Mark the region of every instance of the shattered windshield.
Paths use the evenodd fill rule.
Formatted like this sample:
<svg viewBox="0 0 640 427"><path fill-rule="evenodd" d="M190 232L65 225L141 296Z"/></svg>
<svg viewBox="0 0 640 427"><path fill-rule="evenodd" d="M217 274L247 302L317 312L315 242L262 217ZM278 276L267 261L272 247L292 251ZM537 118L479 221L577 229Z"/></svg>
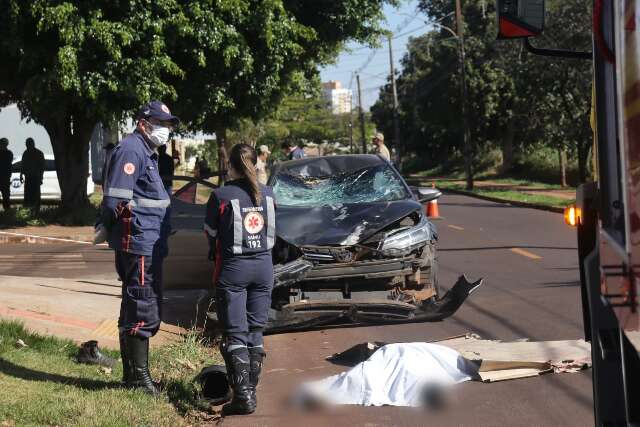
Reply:
<svg viewBox="0 0 640 427"><path fill-rule="evenodd" d="M410 197L403 182L387 164L375 166L325 177L294 175L287 171L282 172L275 177L272 183L278 205L289 206L314 207L341 204L354 204L401 200L406 199Z"/></svg>

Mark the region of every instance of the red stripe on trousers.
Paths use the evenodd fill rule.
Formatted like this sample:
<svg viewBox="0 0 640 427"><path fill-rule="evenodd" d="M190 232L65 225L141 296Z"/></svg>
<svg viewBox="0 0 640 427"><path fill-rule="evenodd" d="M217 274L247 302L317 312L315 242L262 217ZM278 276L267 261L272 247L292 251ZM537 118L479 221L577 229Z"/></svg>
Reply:
<svg viewBox="0 0 640 427"><path fill-rule="evenodd" d="M140 284L143 288L145 285L145 279L144 260L144 256L140 256L139 258L140 262L139 264L140 274Z"/></svg>

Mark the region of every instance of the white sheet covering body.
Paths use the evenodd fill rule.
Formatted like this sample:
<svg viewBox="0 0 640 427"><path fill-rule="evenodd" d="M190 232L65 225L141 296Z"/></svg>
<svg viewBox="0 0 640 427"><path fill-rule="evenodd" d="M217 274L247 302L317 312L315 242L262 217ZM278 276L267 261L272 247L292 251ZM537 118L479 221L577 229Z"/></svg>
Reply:
<svg viewBox="0 0 640 427"><path fill-rule="evenodd" d="M442 386L448 386L470 380L477 367L464 358L456 351L440 345L425 343L401 343L386 345L378 350L367 360L357 365L348 371L317 381L304 384L301 392L332 404L352 404L370 406L421 406L421 393L425 386L432 384Z"/></svg>

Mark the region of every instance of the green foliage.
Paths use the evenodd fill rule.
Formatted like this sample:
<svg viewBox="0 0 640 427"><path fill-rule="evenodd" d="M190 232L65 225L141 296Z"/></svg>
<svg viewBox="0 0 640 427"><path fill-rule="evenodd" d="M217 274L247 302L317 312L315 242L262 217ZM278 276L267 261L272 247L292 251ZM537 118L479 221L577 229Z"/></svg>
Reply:
<svg viewBox="0 0 640 427"><path fill-rule="evenodd" d="M372 42L381 32L382 7L397 0L211 0L185 1L171 0L153 1L145 0L115 1L0 0L0 107L16 101L23 116L43 125L51 137L64 205L69 209L88 202L82 191L88 163L88 141L95 123L123 119L152 98L166 100L188 129L220 132L237 125L241 119L258 120L268 114L298 81L300 75L314 76L318 64L330 62L347 41Z"/></svg>
<svg viewBox="0 0 640 427"><path fill-rule="evenodd" d="M510 159L525 159L524 153L534 148L547 147L566 150L577 160L581 170L586 171L591 137L588 121L591 93L591 69L588 61L541 57L526 53L518 41L496 41L496 21L494 3L483 0L464 0L463 5L468 95L466 100L460 100L458 43L450 32L437 27L425 35L411 39L403 63L403 71L398 80L402 140L408 150L424 160L422 170L460 158L462 142L461 102L466 102L476 170L481 170L478 164L495 148L502 148L506 167L511 169ZM549 13L544 36L533 42L545 47L578 50L590 50L589 6L581 0L547 1ZM446 0L424 0L420 5L432 20L455 29L454 2ZM381 91L379 100L372 108L373 119L387 134L391 134L390 84Z"/></svg>

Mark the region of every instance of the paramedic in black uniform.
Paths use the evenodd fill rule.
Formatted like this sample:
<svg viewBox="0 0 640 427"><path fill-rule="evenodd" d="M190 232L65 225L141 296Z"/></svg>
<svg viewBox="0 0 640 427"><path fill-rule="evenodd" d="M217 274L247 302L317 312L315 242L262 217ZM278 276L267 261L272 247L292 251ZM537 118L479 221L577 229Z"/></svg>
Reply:
<svg viewBox="0 0 640 427"><path fill-rule="evenodd" d="M256 169L257 157L255 150L247 144L238 144L233 147L230 154L228 172L230 180L222 187L215 190L208 201L204 229L208 236L210 247L210 258L215 259L216 304L218 317L224 327L224 337L221 347L233 393L233 400L223 408L223 414L248 414L254 412L256 407L256 388L265 354L262 332L267 322L274 279L271 251L275 241L275 204L272 189L258 182Z"/></svg>

